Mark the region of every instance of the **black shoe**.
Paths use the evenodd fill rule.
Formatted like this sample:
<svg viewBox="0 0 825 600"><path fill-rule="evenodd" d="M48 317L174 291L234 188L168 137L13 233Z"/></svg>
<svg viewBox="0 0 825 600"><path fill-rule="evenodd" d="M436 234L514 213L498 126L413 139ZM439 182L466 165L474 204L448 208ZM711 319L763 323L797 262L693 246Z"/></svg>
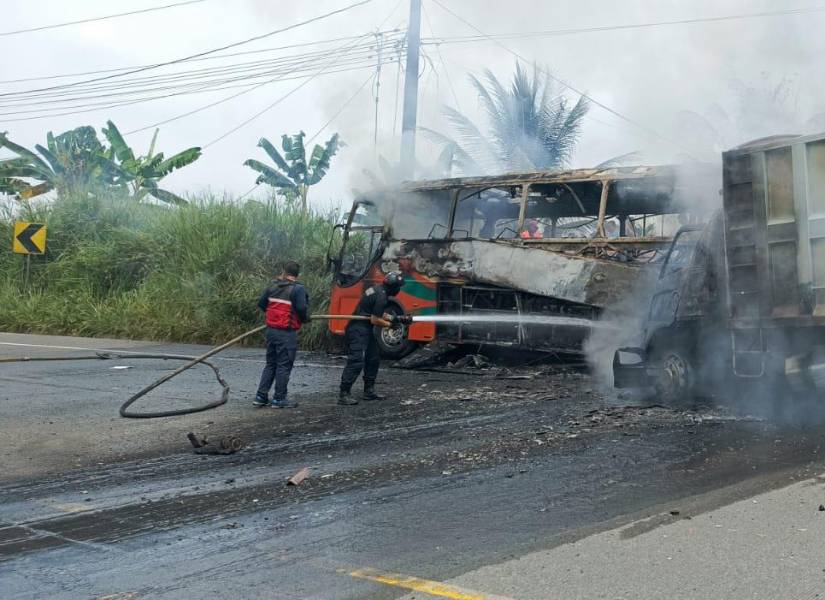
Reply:
<svg viewBox="0 0 825 600"><path fill-rule="evenodd" d="M257 392L255 399L253 401L253 405L257 407L261 407L268 406L270 403L268 396Z"/></svg>
<svg viewBox="0 0 825 600"><path fill-rule="evenodd" d="M338 404L343 405L358 405L358 400L352 397L349 390L340 390L338 400Z"/></svg>
<svg viewBox="0 0 825 600"><path fill-rule="evenodd" d="M362 396L364 401L379 401L386 399L382 396L376 394L373 384L365 384L363 394Z"/></svg>
<svg viewBox="0 0 825 600"><path fill-rule="evenodd" d="M270 406L274 408L282 409L295 408L298 406L298 402L291 402L285 399L283 400L273 400Z"/></svg>

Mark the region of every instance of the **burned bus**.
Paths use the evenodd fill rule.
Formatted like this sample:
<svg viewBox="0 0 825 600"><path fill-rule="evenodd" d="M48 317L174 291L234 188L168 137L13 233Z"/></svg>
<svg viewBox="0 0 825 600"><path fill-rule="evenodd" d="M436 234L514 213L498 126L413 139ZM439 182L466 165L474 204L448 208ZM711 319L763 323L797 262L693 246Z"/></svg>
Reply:
<svg viewBox="0 0 825 600"><path fill-rule="evenodd" d="M401 270L407 282L390 307L391 312L415 315L520 315L525 319L486 322L414 323L407 327L382 330L379 343L385 357L401 357L419 344L437 340L455 344L500 345L567 354L580 354L590 326L607 306L616 303L650 279L680 224L690 217L685 170L671 166L642 166L510 174L492 177L471 177L406 183L395 188L377 190L357 198L345 222L337 226L328 257L334 275L330 313L351 315L364 288L377 282L390 270ZM560 324L530 323L529 315L555 315L573 318ZM346 320L330 321L332 333L343 335Z"/></svg>

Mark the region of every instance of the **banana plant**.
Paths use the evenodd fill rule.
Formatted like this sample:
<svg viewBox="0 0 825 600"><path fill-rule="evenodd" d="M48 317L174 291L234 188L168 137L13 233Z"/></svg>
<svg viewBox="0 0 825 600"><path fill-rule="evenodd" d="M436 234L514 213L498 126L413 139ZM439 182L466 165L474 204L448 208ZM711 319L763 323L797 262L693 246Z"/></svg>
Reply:
<svg viewBox="0 0 825 600"><path fill-rule="evenodd" d="M93 127L82 126L55 136L49 131L46 146L35 145L36 152L10 141L6 132L0 132L0 148L5 148L17 155L12 158L0 161L0 191L24 199L29 199L55 190L59 196L90 193L95 187L115 184L126 175L104 155L104 150Z"/></svg>
<svg viewBox="0 0 825 600"><path fill-rule="evenodd" d="M254 159L249 159L243 163L260 174L254 183L258 184L265 183L275 188L288 200L300 199L302 212L306 214L309 188L322 180L329 170L332 158L344 144L336 132L323 146L316 144L307 160L304 142L305 133L301 130L298 134L290 136L286 134L282 136L283 156L267 138L261 138L258 143L258 147L262 148L276 165L273 167Z"/></svg>
<svg viewBox="0 0 825 600"><path fill-rule="evenodd" d="M167 203L178 205L186 204L186 200L158 186L159 181L175 170L189 165L201 156L201 147L192 147L165 159L163 152L155 154L155 148L159 129L155 130L147 155L137 157L135 152L127 143L113 122L109 120L102 131L110 145L106 152L106 158L114 163L125 174L119 183L127 188L134 199L141 202L147 195Z"/></svg>

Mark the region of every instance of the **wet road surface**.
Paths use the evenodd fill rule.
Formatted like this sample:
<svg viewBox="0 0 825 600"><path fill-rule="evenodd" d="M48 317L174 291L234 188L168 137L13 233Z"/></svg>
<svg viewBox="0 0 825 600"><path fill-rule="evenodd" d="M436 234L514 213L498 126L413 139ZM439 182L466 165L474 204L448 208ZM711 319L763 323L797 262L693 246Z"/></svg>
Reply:
<svg viewBox="0 0 825 600"><path fill-rule="evenodd" d="M676 410L603 392L585 373L551 366L461 374L383 370L380 381L388 400L348 408L333 405L341 361L319 356L302 356L292 387L301 406L292 412L252 408L249 401L261 367L259 349L235 349L218 364L233 390L229 405L204 414L159 421L126 421L115 416L122 398L176 365L147 361L0 364L0 432L6 439L0 498L0 590L9 598L178 598L192 593L217 598L395 598L407 592L401 587L351 575L371 570L396 572L439 582L485 565L560 545L650 515L650 528L682 517L669 512L690 502L694 514L820 473L822 428L778 426L719 409ZM0 356L75 352L38 346L121 348L197 354L201 348L1 335ZM145 407L212 399L218 391L207 370L159 389ZM184 437L187 432L240 435L249 442L244 452L229 456L195 456ZM286 486L286 479L305 466L311 476L299 486Z"/></svg>

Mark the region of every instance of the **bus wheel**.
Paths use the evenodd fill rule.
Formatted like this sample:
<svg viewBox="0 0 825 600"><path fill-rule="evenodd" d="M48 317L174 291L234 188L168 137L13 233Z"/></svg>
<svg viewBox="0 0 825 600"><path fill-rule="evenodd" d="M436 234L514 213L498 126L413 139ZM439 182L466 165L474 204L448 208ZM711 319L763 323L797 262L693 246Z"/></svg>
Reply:
<svg viewBox="0 0 825 600"><path fill-rule="evenodd" d="M417 345L415 342L409 340L407 336L408 326L404 324L398 324L392 327L384 328L379 329L378 339L377 339L380 352L382 357L396 360L402 358L414 350ZM399 307L390 303L386 310L387 313L395 315L401 315L405 312Z"/></svg>
<svg viewBox="0 0 825 600"><path fill-rule="evenodd" d="M681 348L668 348L659 352L656 360L657 374L655 381L655 387L658 396L665 405L684 406L692 402L695 389L694 371L687 353Z"/></svg>

